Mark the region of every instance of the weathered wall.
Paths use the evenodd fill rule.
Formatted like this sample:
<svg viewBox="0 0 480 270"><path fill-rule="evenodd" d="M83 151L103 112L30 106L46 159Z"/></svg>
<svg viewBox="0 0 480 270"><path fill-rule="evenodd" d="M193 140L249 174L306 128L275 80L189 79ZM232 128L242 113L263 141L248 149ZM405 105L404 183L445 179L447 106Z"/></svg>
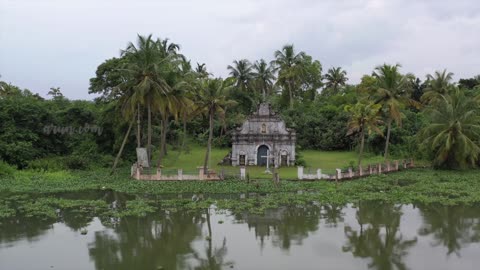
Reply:
<svg viewBox="0 0 480 270"><path fill-rule="evenodd" d="M284 121L281 118L271 111L269 105L262 103L256 113L252 115L245 121L241 127L236 129L232 135L232 165L236 166L240 164L240 156L245 154L246 160L246 165L257 165L258 160L258 148L262 145L267 146L270 152L270 155L275 157L270 159L270 165L274 161L277 166L281 164L281 158L282 154L286 156L287 165L294 165L295 159L295 150L296 134L294 130L286 128Z"/></svg>

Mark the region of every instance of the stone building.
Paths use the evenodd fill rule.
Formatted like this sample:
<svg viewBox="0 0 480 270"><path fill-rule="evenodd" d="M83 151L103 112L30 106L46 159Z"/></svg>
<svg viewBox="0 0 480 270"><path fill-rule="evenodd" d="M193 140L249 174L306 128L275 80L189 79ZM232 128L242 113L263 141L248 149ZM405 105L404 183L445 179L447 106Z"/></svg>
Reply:
<svg viewBox="0 0 480 270"><path fill-rule="evenodd" d="M271 110L270 105L266 103L259 104L258 110L245 121L242 126L236 129L232 134L232 146L231 161L233 166L257 165L264 166L267 162L267 152L269 157L269 164L272 166L292 166L295 162L295 149L296 135L295 131L286 127L283 120Z"/></svg>

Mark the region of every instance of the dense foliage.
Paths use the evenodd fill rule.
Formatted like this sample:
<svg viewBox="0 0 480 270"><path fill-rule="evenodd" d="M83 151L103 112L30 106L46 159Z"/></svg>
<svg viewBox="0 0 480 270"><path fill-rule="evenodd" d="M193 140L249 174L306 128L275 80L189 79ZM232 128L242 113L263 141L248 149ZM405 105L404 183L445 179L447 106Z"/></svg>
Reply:
<svg viewBox="0 0 480 270"><path fill-rule="evenodd" d="M213 78L203 63L193 66L180 50L180 46L165 39L156 39L150 36L138 36L136 43L129 43L117 58L108 59L98 66L95 77L90 79L89 93L98 95L93 101L79 101L69 100L63 96L60 88L51 88L49 100L5 82L0 82L0 160L20 168L49 169L84 169L94 166L110 166L116 154L115 166L122 160L134 160L135 147L146 147L152 164L160 166L169 146L188 152L188 140L205 145L230 146L229 131L240 124L262 102L269 102L286 121L288 126L296 129L299 149L368 151L384 155L386 160L391 156L412 156L433 161L437 167L448 168L472 167L478 165L480 138L479 125L480 77L460 79L458 84L452 82L453 74L443 70L427 76L424 82L412 75L401 73L401 66L384 64L375 68L371 76L365 75L358 85L348 84L348 73L340 67L331 67L324 75L321 62L288 44L273 53L270 62L264 59L252 61L246 59L234 60L227 68L230 75L227 79ZM208 150L204 163L209 164Z"/></svg>

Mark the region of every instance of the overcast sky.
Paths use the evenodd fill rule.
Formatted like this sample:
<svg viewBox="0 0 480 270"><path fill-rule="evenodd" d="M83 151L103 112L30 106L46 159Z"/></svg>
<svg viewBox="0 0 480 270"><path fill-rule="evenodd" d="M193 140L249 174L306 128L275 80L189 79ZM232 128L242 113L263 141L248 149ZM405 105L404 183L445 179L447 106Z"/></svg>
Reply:
<svg viewBox="0 0 480 270"><path fill-rule="evenodd" d="M110 0L0 0L0 79L41 94L45 97L50 87L60 87L65 96L76 99L93 99L88 93L89 79L94 76L96 67L106 59L117 56L127 43L136 39L136 34L152 34L157 37L168 38L181 45L182 53L194 62L206 63L208 69L216 76L228 75L226 68L234 59L246 58L252 61L261 58L271 60L275 51L287 43L293 43L297 50L302 50L321 61L324 71L333 66L342 66L347 72L351 83L357 83L363 74L370 74L375 66L385 63L401 63L403 72L412 72L423 79L427 73L446 68L455 74L455 79L473 76L480 73L480 2L476 0L295 0L241 0L236 1L220 0L132 1Z"/></svg>

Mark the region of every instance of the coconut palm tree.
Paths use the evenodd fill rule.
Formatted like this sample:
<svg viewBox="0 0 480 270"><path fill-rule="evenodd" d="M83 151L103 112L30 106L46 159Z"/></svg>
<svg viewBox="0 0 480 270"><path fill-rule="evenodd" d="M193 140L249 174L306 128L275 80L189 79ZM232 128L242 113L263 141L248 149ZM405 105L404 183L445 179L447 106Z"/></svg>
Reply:
<svg viewBox="0 0 480 270"><path fill-rule="evenodd" d="M226 68L230 71L230 76L236 80L235 86L244 91L250 89L251 83L254 77L254 74L252 70L252 66L250 62L245 59L244 59L237 61L238 60L233 61L233 65L234 66L230 65Z"/></svg>
<svg viewBox="0 0 480 270"><path fill-rule="evenodd" d="M294 94L296 84L299 80L302 73L303 63L304 59L307 55L303 52L295 53L294 46L291 44L287 44L281 50L277 50L274 54L275 60L272 61L272 63L278 70L278 79L277 83L285 90L289 92L288 93L290 108L293 108Z"/></svg>
<svg viewBox="0 0 480 270"><path fill-rule="evenodd" d="M382 105L385 114L387 126L387 134L384 155L386 161L388 158L388 153L392 122L395 121L397 125L401 126L402 120L402 116L401 109L407 104L416 105L415 101L411 99L411 81L413 81L412 75L409 74L405 75L399 73L400 64L392 65L383 64L385 65L376 67L372 77L376 78L375 87L376 92L375 99L375 103Z"/></svg>
<svg viewBox="0 0 480 270"><path fill-rule="evenodd" d="M253 66L254 71L253 73L253 77L255 78L259 85L262 91L263 101L266 101L266 97L271 94L271 91L273 87L274 79L275 81L274 69L271 65L270 67L267 62L263 59L259 60L261 61L256 61L254 65Z"/></svg>
<svg viewBox="0 0 480 270"><path fill-rule="evenodd" d="M442 99L442 96L446 95L453 90L454 86L451 82L454 74L450 72L447 72L445 68L442 72L438 71L435 71L434 75L428 74L427 77L426 87L422 96L421 101L426 104L435 103Z"/></svg>
<svg viewBox="0 0 480 270"><path fill-rule="evenodd" d="M383 132L379 128L378 126L383 123L379 114L380 114L381 105L372 103L365 104L365 103L358 102L357 104L353 105L347 105L345 108L346 111L350 113L350 119L348 123L348 130L347 135L351 135L355 133L359 133L360 141L360 146L358 162L358 166L361 166L362 157L364 149L365 135L369 135L373 132L377 133L383 136Z"/></svg>
<svg viewBox="0 0 480 270"><path fill-rule="evenodd" d="M121 54L128 59L128 64L126 69L130 74L133 79L133 85L132 100L137 101L137 109L141 106L146 106L147 110L148 123L147 144L147 150L149 159L151 158L152 118L152 109L160 108L160 100L172 90L164 78L166 73L170 72L170 58L162 54L161 47L159 46L161 42L152 40L152 35L146 36L138 35L137 41L137 45L130 42L125 50Z"/></svg>
<svg viewBox="0 0 480 270"><path fill-rule="evenodd" d="M195 71L197 74L199 78L206 78L210 75L211 75L207 70L205 63L199 64L198 62L197 65L195 69Z"/></svg>
<svg viewBox="0 0 480 270"><path fill-rule="evenodd" d="M196 99L195 101L199 111L205 114L209 120L209 134L204 164L205 173L208 173L208 164L210 156L213 136L214 120L217 115L223 121L225 116L225 110L237 103L232 100L228 99L228 92L231 91L233 85L229 84L229 80L223 80L220 78L215 79L203 79L199 84L195 95Z"/></svg>
<svg viewBox="0 0 480 270"><path fill-rule="evenodd" d="M480 155L480 147L479 143L480 131L479 103L467 96L461 91L456 89L449 95L441 96L436 104L427 108L426 112L432 123L424 129L420 134L423 141L434 153L435 157L433 163L436 168L462 168L469 165L474 166Z"/></svg>
<svg viewBox="0 0 480 270"><path fill-rule="evenodd" d="M345 86L346 82L348 80L347 76L346 78L347 72L340 67L333 67L328 70L327 74L324 75L324 79L326 80L325 88L324 92L326 90L325 94L328 95L336 94L339 92L340 88Z"/></svg>

